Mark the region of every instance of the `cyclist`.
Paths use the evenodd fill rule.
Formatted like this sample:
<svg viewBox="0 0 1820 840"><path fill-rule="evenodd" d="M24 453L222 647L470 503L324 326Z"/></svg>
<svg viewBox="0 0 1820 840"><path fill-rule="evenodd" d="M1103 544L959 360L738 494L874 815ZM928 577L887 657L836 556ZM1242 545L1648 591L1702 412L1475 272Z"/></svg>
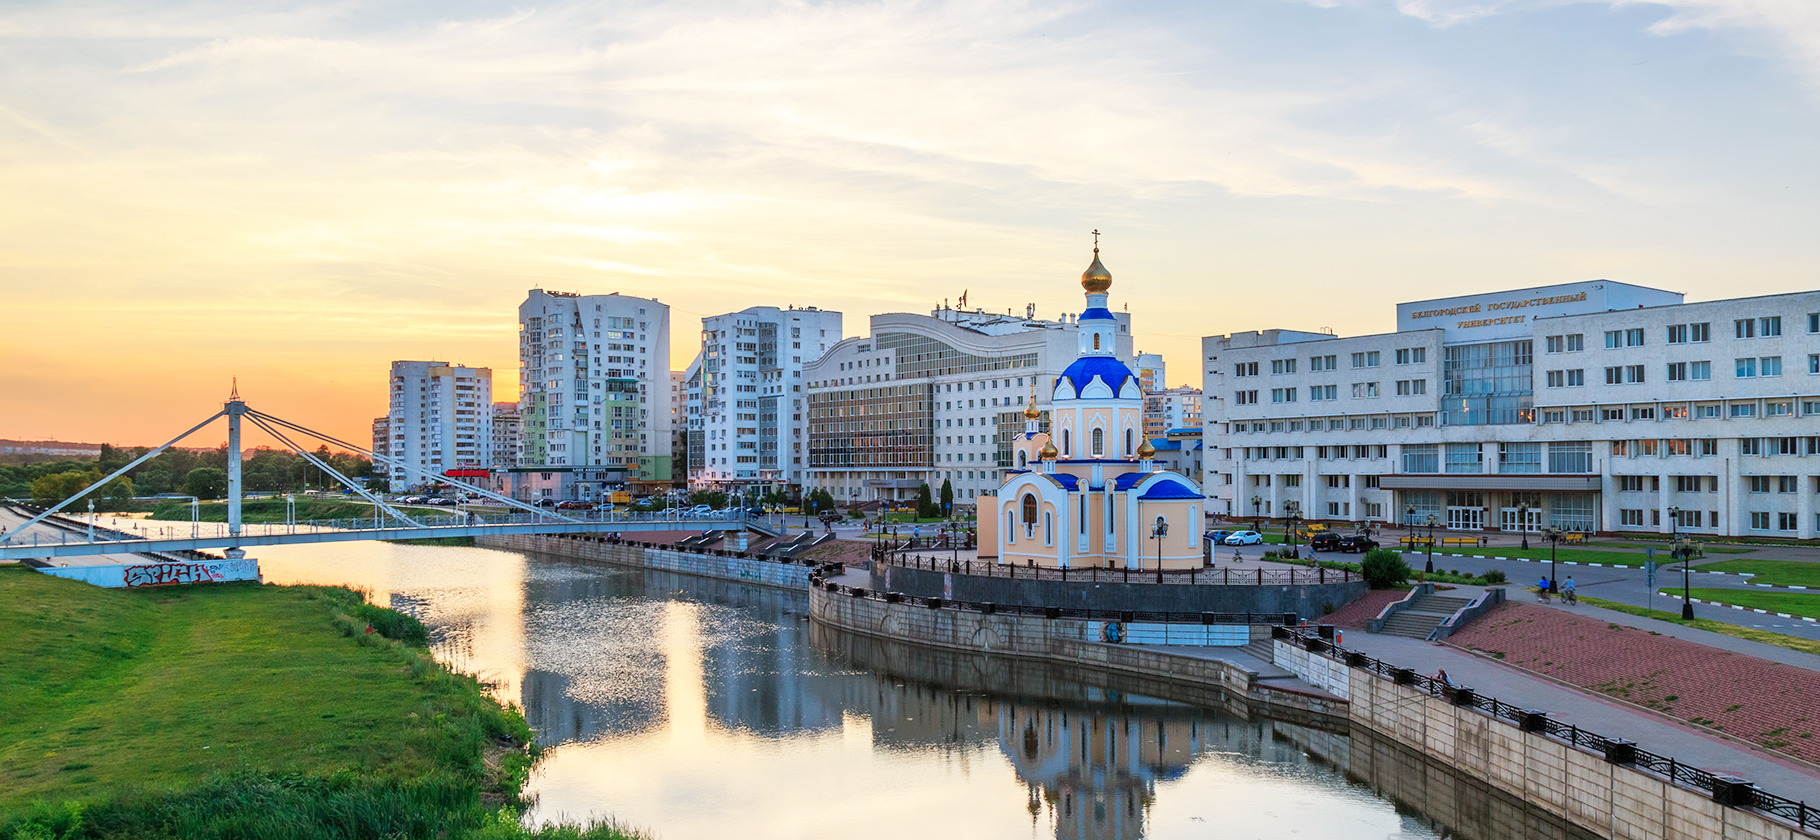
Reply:
<svg viewBox="0 0 1820 840"><path fill-rule="evenodd" d="M1545 575L1538 581L1538 601L1545 604L1549 602L1549 580Z"/></svg>
<svg viewBox="0 0 1820 840"><path fill-rule="evenodd" d="M1577 605L1576 585L1574 580L1571 575L1564 581L1562 589L1565 603L1572 605Z"/></svg>

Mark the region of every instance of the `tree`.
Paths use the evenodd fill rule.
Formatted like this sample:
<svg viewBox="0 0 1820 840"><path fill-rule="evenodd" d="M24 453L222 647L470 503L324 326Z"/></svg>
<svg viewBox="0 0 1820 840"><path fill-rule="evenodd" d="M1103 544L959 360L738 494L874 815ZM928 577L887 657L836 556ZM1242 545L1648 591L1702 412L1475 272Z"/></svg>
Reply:
<svg viewBox="0 0 1820 840"><path fill-rule="evenodd" d="M186 494L205 500L223 498L227 490L227 475L224 470L214 467L198 467L188 472L183 483L183 489Z"/></svg>
<svg viewBox="0 0 1820 840"><path fill-rule="evenodd" d="M917 500L917 518L933 518L941 516L940 511L933 502L929 485L925 482L920 485Z"/></svg>
<svg viewBox="0 0 1820 840"><path fill-rule="evenodd" d="M1411 570L1400 553L1392 550L1379 548L1367 552L1361 561L1361 572L1371 588L1378 589L1385 589L1400 585L1407 581Z"/></svg>
<svg viewBox="0 0 1820 840"><path fill-rule="evenodd" d="M948 479L944 479L940 489L940 499L943 516L953 516L953 508L954 492L951 483Z"/></svg>

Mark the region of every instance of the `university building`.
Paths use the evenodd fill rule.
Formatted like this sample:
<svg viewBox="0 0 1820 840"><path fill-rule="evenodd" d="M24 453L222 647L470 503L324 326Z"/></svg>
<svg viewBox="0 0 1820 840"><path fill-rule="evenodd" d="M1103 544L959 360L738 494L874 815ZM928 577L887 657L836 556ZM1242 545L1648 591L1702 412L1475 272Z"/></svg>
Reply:
<svg viewBox="0 0 1820 840"><path fill-rule="evenodd" d="M826 489L839 502L914 499L923 482L937 492L944 480L954 486L956 506L967 506L1000 486L1001 470L1013 466L1014 443L1024 429L1023 411L1035 393L1047 398L1064 368L1075 360L1080 324L1066 313L1056 320L1037 319L1032 305L1021 316L943 307L927 315L895 313L872 316L869 337L849 338L831 346L825 355L804 367L804 421L807 425L805 489ZM1127 366L1134 359L1130 313L1110 313L1109 352ZM1047 430L1047 413L1040 423Z"/></svg>
<svg viewBox="0 0 1820 840"><path fill-rule="evenodd" d="M1205 490L1210 510L1241 519L1297 515L1316 520L1411 524L1466 531L1556 529L1814 538L1820 531L1820 291L1690 303L1679 293L1602 280L1398 304L1396 333L1349 337L1281 329L1204 338L1207 405Z"/></svg>

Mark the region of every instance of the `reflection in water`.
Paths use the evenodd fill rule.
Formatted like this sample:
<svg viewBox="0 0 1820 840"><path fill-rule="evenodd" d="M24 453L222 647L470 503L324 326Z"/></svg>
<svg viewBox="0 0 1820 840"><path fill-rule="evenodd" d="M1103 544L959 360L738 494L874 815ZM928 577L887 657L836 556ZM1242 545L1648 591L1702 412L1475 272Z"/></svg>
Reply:
<svg viewBox="0 0 1820 840"><path fill-rule="evenodd" d="M1346 737L1252 716L1241 704L1203 696L1158 698L1164 683L1121 683L1106 676L999 658L948 655L831 631L808 622L804 594L493 550L373 544L265 548L260 555L268 581L348 583L427 622L438 657L491 683L502 700L520 703L548 751L531 782L538 819L610 814L668 837L797 837L1322 838L1459 836L1438 823L1398 807L1342 773L1360 762ZM1472 836L1533 839L1519 813L1511 828Z"/></svg>

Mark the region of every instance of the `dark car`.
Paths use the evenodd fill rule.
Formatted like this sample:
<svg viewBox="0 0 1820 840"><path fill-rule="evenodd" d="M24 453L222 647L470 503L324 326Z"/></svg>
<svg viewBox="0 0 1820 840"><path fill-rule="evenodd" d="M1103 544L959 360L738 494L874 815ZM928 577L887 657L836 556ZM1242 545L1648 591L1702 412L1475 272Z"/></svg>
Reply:
<svg viewBox="0 0 1820 840"><path fill-rule="evenodd" d="M556 508L560 510L578 510L587 509L591 507L589 503L581 501L572 501L563 501L556 505Z"/></svg>
<svg viewBox="0 0 1820 840"><path fill-rule="evenodd" d="M1331 552L1340 551L1342 540L1340 536L1330 531L1322 531L1313 535L1308 542L1309 546L1317 552Z"/></svg>
<svg viewBox="0 0 1820 840"><path fill-rule="evenodd" d="M1378 542L1362 535L1350 535L1339 538L1337 550L1346 553L1363 553L1380 547Z"/></svg>

